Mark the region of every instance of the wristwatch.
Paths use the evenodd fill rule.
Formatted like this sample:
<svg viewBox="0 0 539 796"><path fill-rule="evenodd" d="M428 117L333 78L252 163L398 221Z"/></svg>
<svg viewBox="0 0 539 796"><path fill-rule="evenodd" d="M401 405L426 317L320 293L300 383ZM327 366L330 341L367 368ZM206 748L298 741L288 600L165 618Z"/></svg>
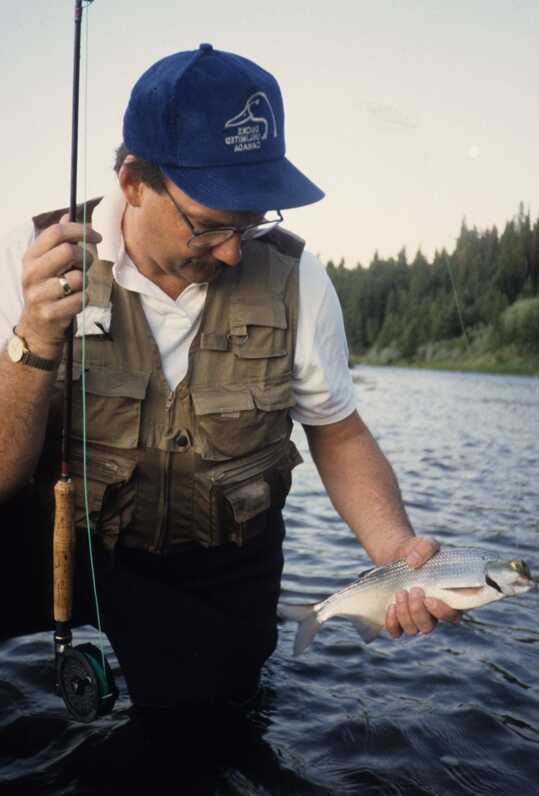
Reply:
<svg viewBox="0 0 539 796"><path fill-rule="evenodd" d="M12 362L23 364L45 371L52 371L56 369L61 361L61 356L55 359L50 359L44 358L32 353L28 347L26 341L22 336L18 335L14 326L13 331L13 335L10 339L7 345L7 353Z"/></svg>

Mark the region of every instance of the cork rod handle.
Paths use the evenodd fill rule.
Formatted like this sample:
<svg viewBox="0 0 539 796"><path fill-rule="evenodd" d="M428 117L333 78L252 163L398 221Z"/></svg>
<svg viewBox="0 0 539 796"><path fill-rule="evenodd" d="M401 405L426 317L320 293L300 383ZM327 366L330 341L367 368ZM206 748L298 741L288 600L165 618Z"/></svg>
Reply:
<svg viewBox="0 0 539 796"><path fill-rule="evenodd" d="M74 488L72 480L59 480L54 487L55 505L55 519L53 535L53 584L54 606L54 618L56 622L67 622L71 619L73 582L74 552L75 539L74 532Z"/></svg>

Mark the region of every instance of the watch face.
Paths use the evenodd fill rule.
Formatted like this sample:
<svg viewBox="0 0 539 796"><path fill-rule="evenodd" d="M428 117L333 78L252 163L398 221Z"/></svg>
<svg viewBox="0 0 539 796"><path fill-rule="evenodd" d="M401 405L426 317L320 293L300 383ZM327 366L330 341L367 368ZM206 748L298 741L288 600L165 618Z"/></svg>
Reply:
<svg viewBox="0 0 539 796"><path fill-rule="evenodd" d="M10 358L13 362L18 362L22 359L24 352L24 345L22 340L18 336L13 336L10 340L8 344L8 354Z"/></svg>

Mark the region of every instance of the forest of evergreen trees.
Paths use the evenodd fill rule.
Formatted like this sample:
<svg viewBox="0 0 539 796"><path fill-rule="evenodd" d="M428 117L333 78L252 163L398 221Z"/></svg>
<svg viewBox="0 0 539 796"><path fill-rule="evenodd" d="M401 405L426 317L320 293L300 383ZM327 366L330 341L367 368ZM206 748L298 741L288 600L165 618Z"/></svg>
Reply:
<svg viewBox="0 0 539 796"><path fill-rule="evenodd" d="M410 263L403 248L396 258L380 259L376 253L367 269L358 264L354 269L346 268L343 260L337 267L331 260L327 264L327 271L336 288L343 310L350 351L358 356L371 352L386 361L412 360L420 358L442 341L461 339L466 347L494 351L509 347L518 355L536 357L539 353L539 218L533 225L522 203L518 212L501 233L494 227L481 232L463 222L454 252L436 251L431 263L419 250Z"/></svg>

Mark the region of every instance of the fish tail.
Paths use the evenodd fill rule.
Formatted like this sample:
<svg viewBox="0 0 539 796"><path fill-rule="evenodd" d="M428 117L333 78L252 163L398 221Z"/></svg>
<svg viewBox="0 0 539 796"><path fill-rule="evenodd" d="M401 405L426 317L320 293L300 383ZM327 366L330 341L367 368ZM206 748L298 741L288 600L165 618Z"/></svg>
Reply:
<svg viewBox="0 0 539 796"><path fill-rule="evenodd" d="M294 644L294 655L297 656L302 654L310 644L321 627L323 623L319 621L314 605L294 605L283 603L279 603L278 608L278 613L280 617L298 622L298 627Z"/></svg>

